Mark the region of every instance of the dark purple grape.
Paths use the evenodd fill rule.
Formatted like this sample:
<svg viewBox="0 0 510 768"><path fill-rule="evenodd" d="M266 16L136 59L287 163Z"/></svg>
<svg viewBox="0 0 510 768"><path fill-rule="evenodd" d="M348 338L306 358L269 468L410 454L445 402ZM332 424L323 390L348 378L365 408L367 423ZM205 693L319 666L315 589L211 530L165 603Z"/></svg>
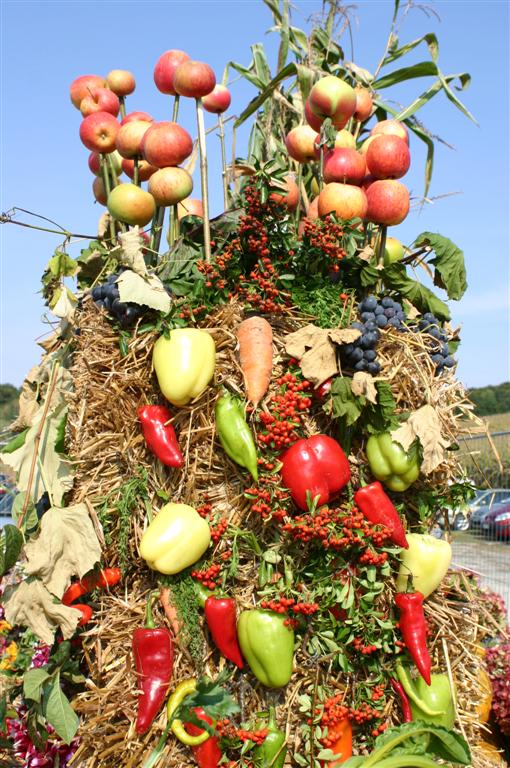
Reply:
<svg viewBox="0 0 510 768"><path fill-rule="evenodd" d="M383 314L377 316L376 321L377 325L379 328L383 328L387 326L388 322L388 318Z"/></svg>
<svg viewBox="0 0 510 768"><path fill-rule="evenodd" d="M358 347L353 349L352 353L349 355L350 361L354 363L358 362L363 359L363 350Z"/></svg>
<svg viewBox="0 0 510 768"><path fill-rule="evenodd" d="M442 361L444 366L448 368L454 367L456 363L455 359L451 356L447 356Z"/></svg>
<svg viewBox="0 0 510 768"><path fill-rule="evenodd" d="M384 314L384 307L380 304L375 308L374 313L376 316Z"/></svg>
<svg viewBox="0 0 510 768"><path fill-rule="evenodd" d="M375 331L369 331L362 335L361 341L361 345L363 349L370 349L376 346L378 340L378 336L377 336Z"/></svg>
<svg viewBox="0 0 510 768"><path fill-rule="evenodd" d="M353 366L355 371L366 371L368 366L373 364L368 363L363 359L359 361Z"/></svg>
<svg viewBox="0 0 510 768"><path fill-rule="evenodd" d="M388 321L388 325L390 325L398 329L399 328L401 327L401 322L399 318L397 317L391 317Z"/></svg>
<svg viewBox="0 0 510 768"><path fill-rule="evenodd" d="M367 372L373 375L375 375L379 373L381 369L381 367L380 363L376 361L372 361L367 363L367 369L366 367Z"/></svg>
<svg viewBox="0 0 510 768"><path fill-rule="evenodd" d="M385 297L381 300L380 304L381 302L382 307L387 308L393 308L393 301L394 300L389 297Z"/></svg>
<svg viewBox="0 0 510 768"><path fill-rule="evenodd" d="M374 312L373 312L366 311L361 313L361 319L365 322L369 321L373 321L375 319L375 315Z"/></svg>
<svg viewBox="0 0 510 768"><path fill-rule="evenodd" d="M365 322L365 329L366 331L373 330L377 328L377 322L373 320L369 320Z"/></svg>
<svg viewBox="0 0 510 768"><path fill-rule="evenodd" d="M376 351L372 349L369 349L364 351L364 359L368 362L374 362L376 358Z"/></svg>
<svg viewBox="0 0 510 768"><path fill-rule="evenodd" d="M360 308L362 312L373 312L377 305L377 301L376 297L370 295L365 298L360 304Z"/></svg>
<svg viewBox="0 0 510 768"><path fill-rule="evenodd" d="M431 359L434 364L437 365L441 365L443 362L443 357L440 353L436 353L431 355Z"/></svg>
<svg viewBox="0 0 510 768"><path fill-rule="evenodd" d="M384 314L387 318L391 318L395 316L395 310L392 308L387 308L384 310Z"/></svg>
<svg viewBox="0 0 510 768"><path fill-rule="evenodd" d="M423 321L424 321L429 324L437 324L437 319L432 313L428 312L423 315Z"/></svg>
<svg viewBox="0 0 510 768"><path fill-rule="evenodd" d="M99 285L93 287L91 294L93 300L96 301L102 299L103 293L103 286Z"/></svg>
<svg viewBox="0 0 510 768"><path fill-rule="evenodd" d="M351 327L358 330L363 331L364 329L364 325L361 323L356 321L352 323Z"/></svg>

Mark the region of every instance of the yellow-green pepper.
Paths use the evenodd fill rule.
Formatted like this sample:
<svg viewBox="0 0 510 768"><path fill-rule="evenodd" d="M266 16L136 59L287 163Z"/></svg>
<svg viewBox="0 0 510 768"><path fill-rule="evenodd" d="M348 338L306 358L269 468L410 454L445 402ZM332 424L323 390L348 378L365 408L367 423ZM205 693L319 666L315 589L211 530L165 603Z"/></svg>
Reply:
<svg viewBox="0 0 510 768"><path fill-rule="evenodd" d="M447 674L431 674L431 682L428 686L423 678L413 679L410 674L409 669L400 663L397 663L396 668L399 679L410 701L413 720L418 720L442 726L448 729L453 727L456 717L455 703L449 679Z"/></svg>
<svg viewBox="0 0 510 768"><path fill-rule="evenodd" d="M237 626L238 640L243 655L255 677L265 686L271 688L279 688L285 686L290 680L293 671L294 633L290 627L285 625L286 617L270 610L254 609L242 612L238 619Z"/></svg>
<svg viewBox="0 0 510 768"><path fill-rule="evenodd" d="M167 400L177 406L183 406L200 395L205 389L213 377L215 366L215 346L213 338L207 331L196 328L179 328L171 331L169 337L162 336L156 341L153 351L153 364L161 391Z"/></svg>
<svg viewBox="0 0 510 768"><path fill-rule="evenodd" d="M392 439L391 434L388 432L377 435L373 435L368 439L366 448L367 456L371 471L375 478L380 481L389 489L396 492L404 492L417 478L420 471L420 466L417 448L413 446L407 453L400 444Z"/></svg>
<svg viewBox="0 0 510 768"><path fill-rule="evenodd" d="M421 593L425 599L438 587L448 570L452 556L451 546L447 541L425 534L412 533L407 535L408 548L400 552L401 563L397 579L397 591L404 592L409 588L408 582L411 577L413 589Z"/></svg>
<svg viewBox="0 0 510 768"><path fill-rule="evenodd" d="M160 511L147 528L142 537L140 544L140 553L150 568L164 574L176 574L193 564L204 554L210 544L210 531L208 523L199 515L193 507L184 504L168 503Z"/></svg>

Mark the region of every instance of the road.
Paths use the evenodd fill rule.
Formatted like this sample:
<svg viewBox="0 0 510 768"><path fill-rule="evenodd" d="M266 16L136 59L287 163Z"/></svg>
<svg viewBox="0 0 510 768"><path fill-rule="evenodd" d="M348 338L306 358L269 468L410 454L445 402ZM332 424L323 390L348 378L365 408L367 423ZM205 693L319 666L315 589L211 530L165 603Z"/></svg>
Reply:
<svg viewBox="0 0 510 768"><path fill-rule="evenodd" d="M452 564L470 569L480 576L481 585L489 588L503 597L507 607L507 615L510 615L510 543L493 542L471 534L459 533L454 535L452 542L453 554Z"/></svg>

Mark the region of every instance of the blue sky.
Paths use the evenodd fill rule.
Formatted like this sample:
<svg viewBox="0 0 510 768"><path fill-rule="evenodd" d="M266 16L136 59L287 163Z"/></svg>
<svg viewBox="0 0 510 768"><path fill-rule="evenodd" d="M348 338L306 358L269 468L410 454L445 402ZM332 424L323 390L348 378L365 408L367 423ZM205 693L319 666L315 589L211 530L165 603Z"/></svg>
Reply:
<svg viewBox="0 0 510 768"><path fill-rule="evenodd" d="M277 37L265 34L272 20L261 0L194 0L167 2L94 0L67 2L2 0L1 105L1 211L18 206L51 218L71 231L94 234L100 209L93 201L87 151L77 136L81 117L68 98L69 83L80 74L105 74L114 67L133 71L138 87L128 101L128 110L144 109L158 119L171 119L171 100L158 92L151 78L158 55L169 48L184 48L193 58L209 62L220 80L228 59L249 65L251 43L263 42L274 65ZM422 231L441 232L465 251L469 289L463 301L451 304L454 324L463 326L458 375L470 387L509 380L509 154L508 50L509 8L507 0L478 2L439 1L429 5L440 17L414 9L408 14L399 34L402 43L433 30L440 43L439 64L444 73L471 72L472 84L460 97L480 123L472 124L440 94L420 112L421 121L456 149L438 145L430 197L452 194L410 214L404 223L389 233L409 243ZM19 385L29 368L40 360L35 339L48 332L39 278L60 239L12 225L0 226L1 248L0 341L0 381ZM385 46L393 4L385 0L361 1L353 13L354 61L373 72ZM421 142L411 140L412 168L404 180L416 196L422 192L423 154ZM212 136L209 145L213 216L220 212L219 154ZM232 84L233 103L229 114L239 113L254 94L250 86L236 79ZM321 0L295 1L294 24L304 28L310 15L321 10ZM430 83L424 78L392 92L393 99L406 105ZM193 114L189 102L181 112L180 121L194 136ZM429 58L424 45L410 56L406 64ZM237 154L245 153L247 132L240 131ZM347 58L352 58L349 37L341 39ZM77 243L69 249L75 257L84 245ZM214 117L207 115L209 127Z"/></svg>

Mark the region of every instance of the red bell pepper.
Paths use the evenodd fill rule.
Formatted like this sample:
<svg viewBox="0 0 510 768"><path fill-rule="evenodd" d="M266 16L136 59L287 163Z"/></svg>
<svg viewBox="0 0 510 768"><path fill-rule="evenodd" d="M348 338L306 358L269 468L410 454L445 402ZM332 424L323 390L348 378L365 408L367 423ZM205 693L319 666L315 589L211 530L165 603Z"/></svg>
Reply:
<svg viewBox="0 0 510 768"><path fill-rule="evenodd" d="M138 711L135 729L138 734L144 734L149 729L165 700L169 687L173 669L174 652L171 632L165 627L155 628L152 610L152 603L158 593L154 593L149 599L147 605L145 627L136 629L133 633L132 644L135 666L138 678L138 687L141 691L138 701Z"/></svg>
<svg viewBox="0 0 510 768"><path fill-rule="evenodd" d="M354 496L355 504L370 522L384 526L389 529L391 533L390 540L399 547L407 549L409 546L399 514L386 494L380 482L376 481L357 490Z"/></svg>
<svg viewBox="0 0 510 768"><path fill-rule="evenodd" d="M199 768L217 768L222 756L222 752L219 746L219 741L217 737L212 736L200 745L192 747L192 749L195 759ZM214 725L214 721L205 713L204 709L198 707L193 710L199 719L204 721L210 725ZM184 726L189 735L196 736L203 733L203 729L191 723L185 723Z"/></svg>
<svg viewBox="0 0 510 768"><path fill-rule="evenodd" d="M138 415L142 428L143 433L147 446L160 461L167 466L178 468L183 466L184 459L178 444L177 438L172 424L168 423L171 419L171 415L169 411L165 406L155 405L147 405L138 409Z"/></svg>
<svg viewBox="0 0 510 768"><path fill-rule="evenodd" d="M390 683L392 687L395 692L399 697L402 711L402 716L403 722L407 723L413 721L412 712L409 700L403 686L399 681L394 678L390 678Z"/></svg>
<svg viewBox="0 0 510 768"><path fill-rule="evenodd" d="M394 598L400 613L399 625L405 645L424 680L429 686L431 682L431 659L427 647L427 628L423 608L423 595L419 592L411 593L397 593Z"/></svg>
<svg viewBox="0 0 510 768"><path fill-rule="evenodd" d="M307 496L312 502L315 498L318 505L327 504L348 482L350 478L350 468L347 457L339 444L332 438L323 434L319 434L306 439L299 440L286 451L282 458L282 467L281 472L283 483L290 491L293 499L297 506L304 511L308 510Z"/></svg>
<svg viewBox="0 0 510 768"><path fill-rule="evenodd" d="M219 598L211 596L206 599L204 607L205 615L208 627L214 642L221 654L242 670L244 664L237 636L237 628L236 605L235 600L231 598Z"/></svg>

